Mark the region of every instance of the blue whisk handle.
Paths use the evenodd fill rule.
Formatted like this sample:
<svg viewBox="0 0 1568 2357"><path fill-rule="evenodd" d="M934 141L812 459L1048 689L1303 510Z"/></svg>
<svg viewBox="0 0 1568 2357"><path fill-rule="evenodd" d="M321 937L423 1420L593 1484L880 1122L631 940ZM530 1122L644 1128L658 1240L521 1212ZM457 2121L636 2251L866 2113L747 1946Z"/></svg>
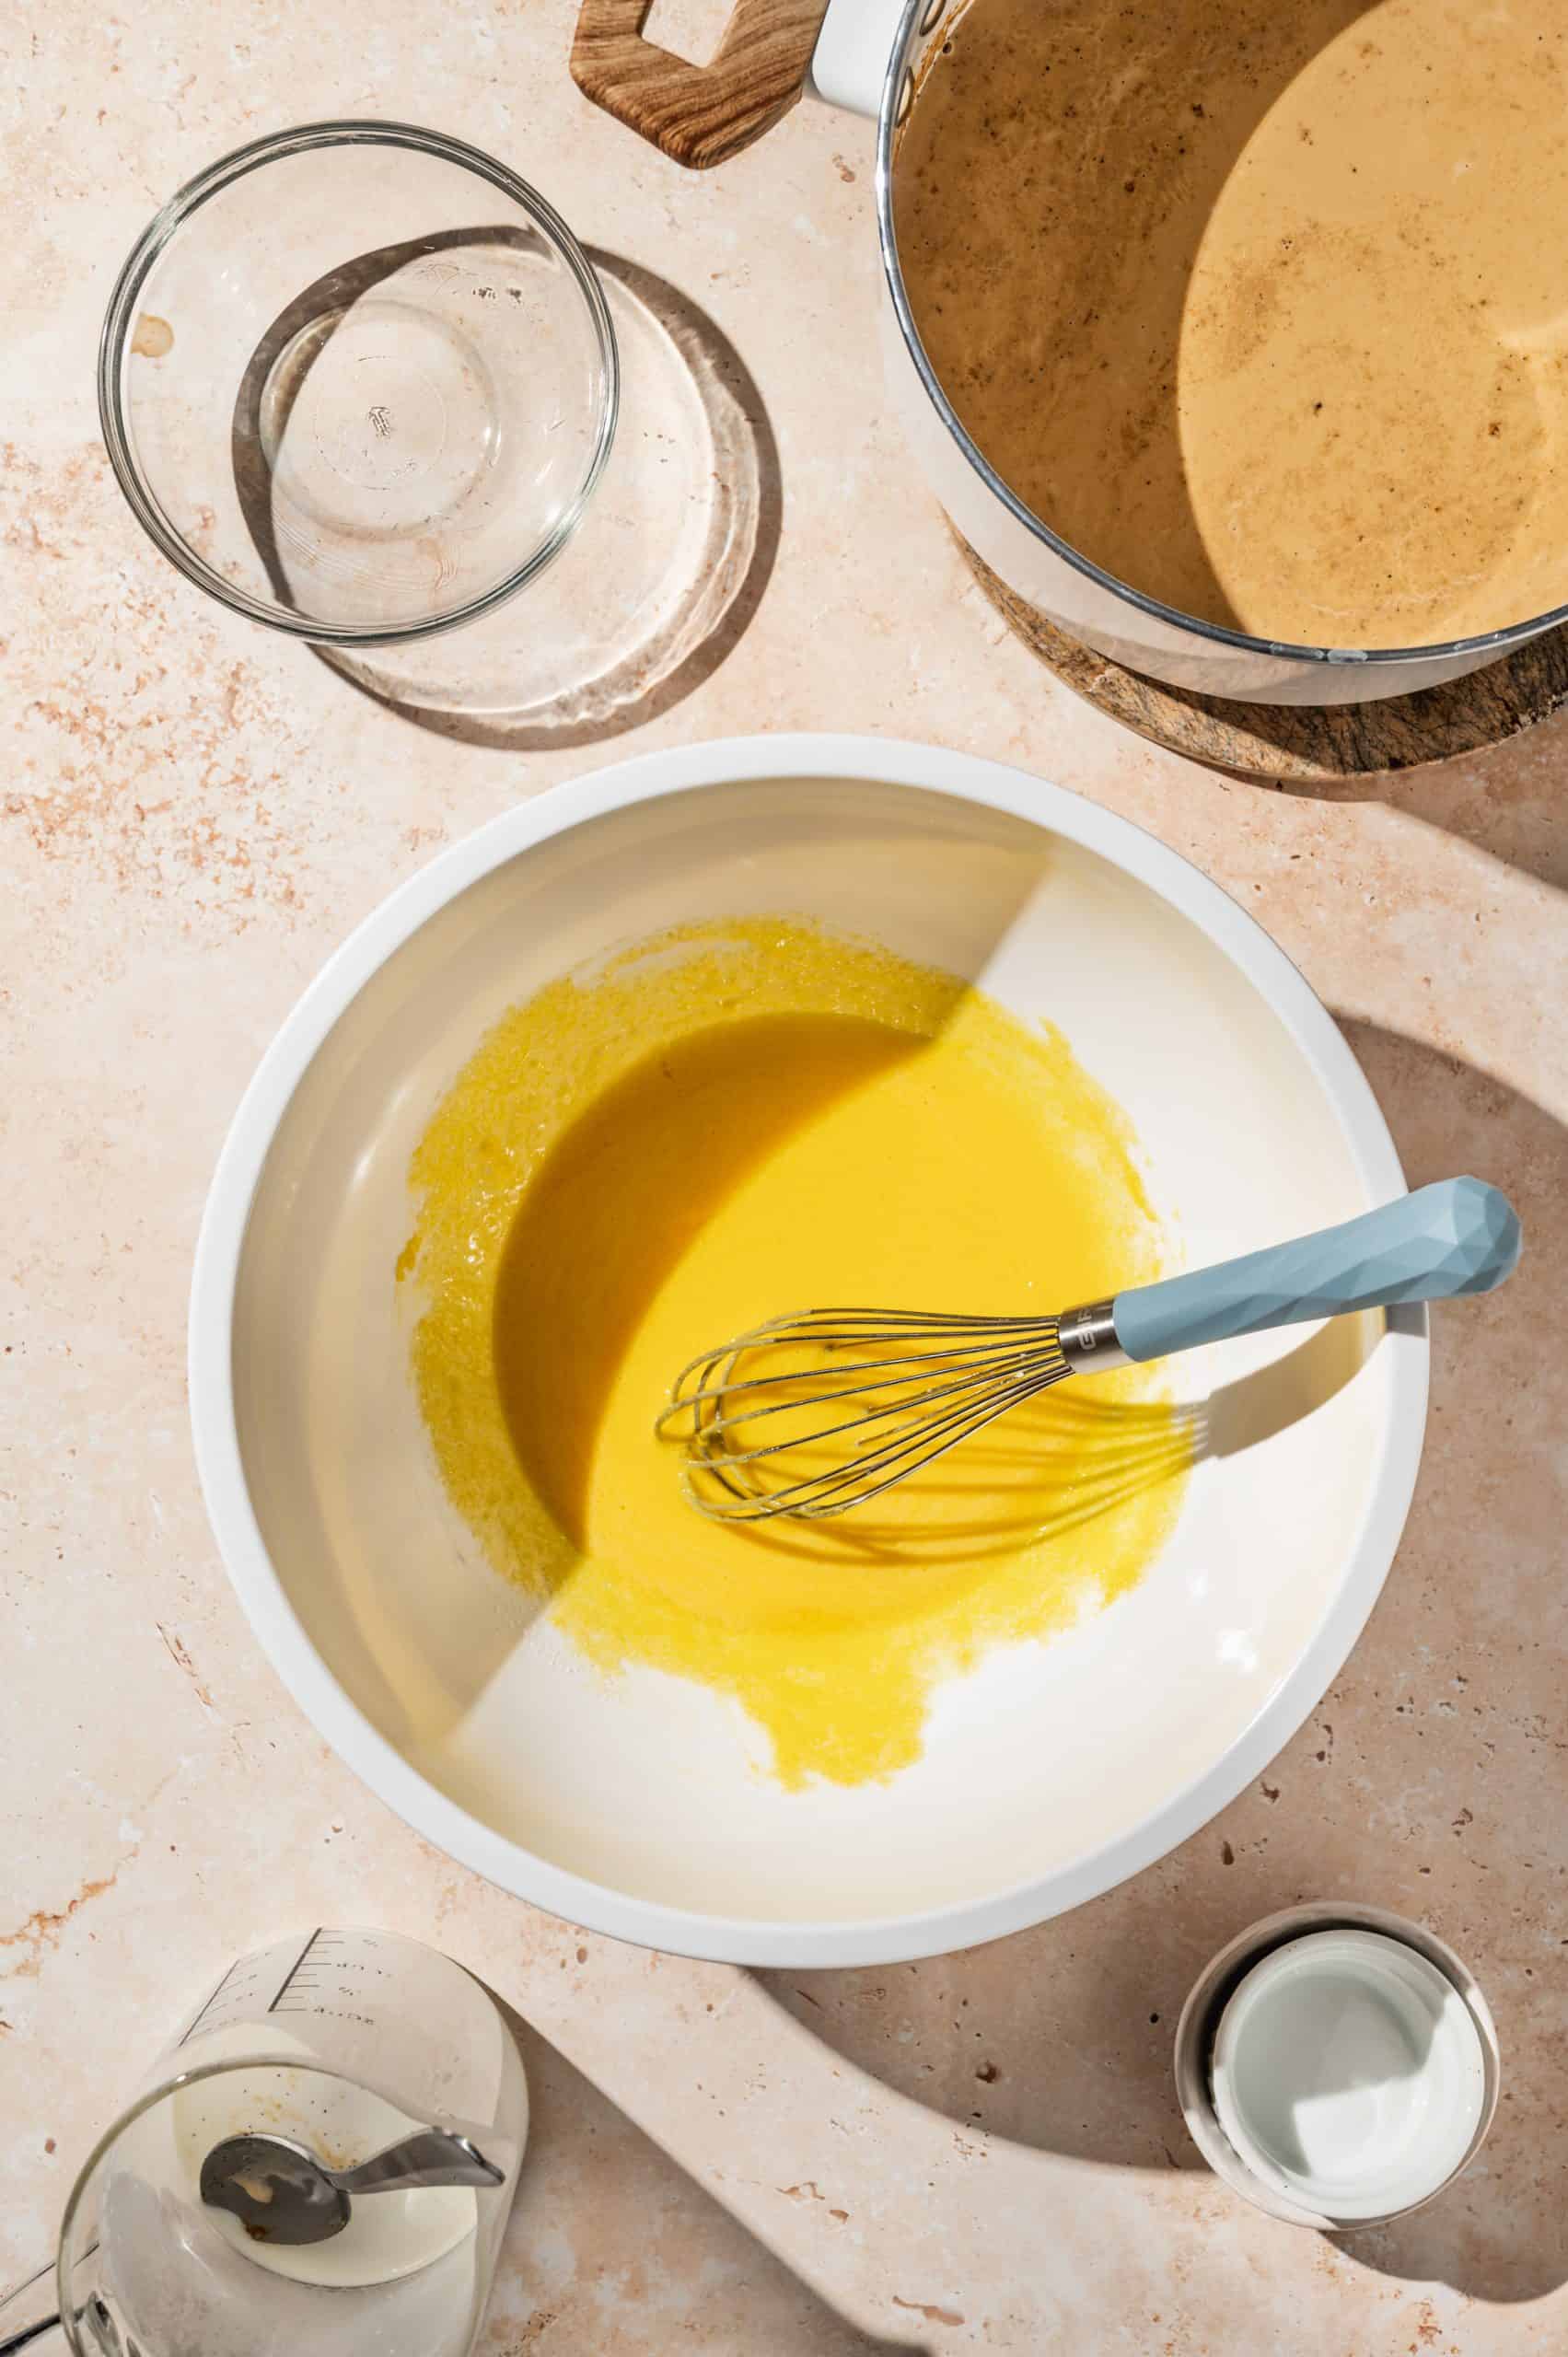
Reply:
<svg viewBox="0 0 1568 2357"><path fill-rule="evenodd" d="M1428 1185L1388 1205L1314 1235L1116 1295L1112 1311L1116 1340L1129 1359L1144 1362L1235 1336L1357 1310L1488 1292L1504 1282L1517 1263L1521 1239L1518 1217L1500 1191L1477 1178L1467 1177Z"/></svg>

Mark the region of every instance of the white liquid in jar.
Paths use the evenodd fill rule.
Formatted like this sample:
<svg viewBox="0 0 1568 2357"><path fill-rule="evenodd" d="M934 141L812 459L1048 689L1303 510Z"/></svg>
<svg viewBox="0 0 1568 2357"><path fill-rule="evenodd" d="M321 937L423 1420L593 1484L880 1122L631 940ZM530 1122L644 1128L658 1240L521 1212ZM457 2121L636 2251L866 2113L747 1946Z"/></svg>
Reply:
<svg viewBox="0 0 1568 2357"><path fill-rule="evenodd" d="M413 2118L363 2087L319 2070L278 2063L218 2074L177 2091L168 2108L174 2179L198 2203L201 2167L215 2145L228 2136L251 2132L277 2133L305 2145L330 2168L351 2168L431 2121ZM434 2264L476 2231L478 2196L470 2187L409 2189L352 2198L350 2220L341 2233L319 2244L274 2246L256 2237L232 2213L207 2206L203 2213L232 2247L259 2267L299 2282L331 2287L359 2287L393 2282ZM254 2030L239 2025L203 2040L203 2063L253 2050ZM279 2040L276 2024L270 2026L269 2043Z"/></svg>
<svg viewBox="0 0 1568 2357"><path fill-rule="evenodd" d="M1481 2035L1460 1992L1430 1957L1390 1936L1348 1927L1306 1934L1269 1953L1248 1972L1226 2004L1216 2033L1211 2080L1219 2123L1241 2161L1274 2191L1339 2222L1390 2216L1431 2196L1464 2164L1483 2119L1487 2079Z"/></svg>

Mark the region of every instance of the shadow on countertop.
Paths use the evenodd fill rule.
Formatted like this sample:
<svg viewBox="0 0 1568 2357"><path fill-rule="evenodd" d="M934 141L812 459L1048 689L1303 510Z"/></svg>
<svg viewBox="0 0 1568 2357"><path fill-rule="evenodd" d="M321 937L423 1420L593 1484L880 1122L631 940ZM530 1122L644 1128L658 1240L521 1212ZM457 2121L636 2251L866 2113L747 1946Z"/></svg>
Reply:
<svg viewBox="0 0 1568 2357"><path fill-rule="evenodd" d="M732 2348L751 2357L930 2357L926 2340L889 2341L867 2334L838 2314L705 2191L517 2013L502 2005L523 2058L531 2105L528 2147L485 2328L485 2348L495 2357L523 2357L535 2350L663 2351L686 2346L700 2326L704 2346Z"/></svg>
<svg viewBox="0 0 1568 2357"><path fill-rule="evenodd" d="M623 256L591 247L587 253L621 319L621 336L634 323L641 346L655 341L691 411L702 415L712 463L711 513L702 551L683 574L672 550L668 585L655 578L660 551L646 544L653 524L621 478L633 445L664 446L683 421L660 410L643 414L635 375L625 389L616 451L575 542L550 571L486 619L430 643L354 654L319 646L312 651L349 685L410 724L458 743L516 751L576 749L604 743L662 716L709 679L740 643L760 608L776 561L784 517L779 447L761 389L734 344L703 307L673 284ZM542 700L529 648L570 575L581 598L585 570L608 581L625 572L630 606L601 644L591 629L574 654L570 633L562 642L563 678ZM470 700L460 689L470 672L487 685ZM521 675L531 682L525 693L509 694L508 682Z"/></svg>
<svg viewBox="0 0 1568 2357"><path fill-rule="evenodd" d="M1415 1042L1353 1022L1344 1028L1388 1116L1411 1185L1474 1167L1508 1190L1525 1223L1526 1260L1506 1294L1435 1311L1432 1403L1423 1472L1399 1558L1367 1631L1327 1698L1257 1784L1175 1853L1101 1900L1003 1942L912 1965L807 1974L771 1970L758 1976L779 2003L841 2056L965 2128L1096 2163L1202 2171L1176 2100L1170 2068L1175 2025L1186 1991L1211 1954L1252 1920L1309 1898L1361 1898L1428 1922L1474 1968L1498 2020L1504 2088L1493 2133L1470 2171L1434 2204L1390 2226L1334 2240L1353 2263L1400 2280L1440 2280L1481 2301L1527 2302L1568 2282L1568 2153L1562 2139L1565 1832L1561 1698L1568 1605L1560 1570L1568 1504L1561 1491L1561 1336L1568 1328L1568 1133L1545 1111L1469 1066Z"/></svg>
<svg viewBox="0 0 1568 2357"><path fill-rule="evenodd" d="M1568 893L1568 829L1563 817L1564 776L1568 772L1568 710L1563 708L1504 743L1407 770L1334 785L1283 786L1279 790L1295 799L1318 800L1327 805L1372 802L1452 836L1482 853L1559 891Z"/></svg>

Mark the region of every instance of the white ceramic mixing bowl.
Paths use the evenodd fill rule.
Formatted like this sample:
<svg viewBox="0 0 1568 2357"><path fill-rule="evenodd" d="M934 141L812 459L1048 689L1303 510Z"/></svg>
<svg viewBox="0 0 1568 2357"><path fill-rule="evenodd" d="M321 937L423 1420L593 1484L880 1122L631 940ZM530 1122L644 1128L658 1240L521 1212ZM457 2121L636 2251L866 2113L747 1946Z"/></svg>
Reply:
<svg viewBox="0 0 1568 2357"><path fill-rule="evenodd" d="M1347 1216L1401 1190L1400 1164L1366 1081L1310 987L1250 919L1185 861L1123 820L1025 773L946 750L850 737L733 740L657 753L598 772L505 815L401 888L339 950L282 1028L244 1099L217 1167L199 1247L192 1302L191 1387L200 1475L224 1557L255 1630L296 1701L358 1775L431 1841L516 1894L625 1939L734 1961L821 1966L914 1957L1002 1934L1087 1900L1163 1855L1239 1793L1314 1708L1356 1639L1388 1570L1411 1494L1423 1430L1428 1349L1419 1311L1219 1344L1179 1364L1179 1395L1210 1401L1209 1443L1166 1551L1136 1588L1053 1643L1006 1647L936 1692L923 1758L886 1784L784 1791L767 1778L760 1735L733 1701L648 1669L601 1677L487 1566L446 1502L414 1402L394 1264L409 1231L408 1158L437 1100L494 1018L543 982L674 922L751 914L806 915L972 978L1021 1015L1048 1016L1136 1121L1156 1200L1173 1218L1193 1265Z"/></svg>

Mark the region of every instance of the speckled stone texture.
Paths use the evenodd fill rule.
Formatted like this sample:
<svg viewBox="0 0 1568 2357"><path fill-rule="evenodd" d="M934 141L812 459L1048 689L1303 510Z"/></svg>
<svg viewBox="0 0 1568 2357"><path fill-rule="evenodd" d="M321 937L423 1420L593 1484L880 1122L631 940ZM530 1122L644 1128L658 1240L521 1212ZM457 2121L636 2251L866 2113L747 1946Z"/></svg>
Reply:
<svg viewBox="0 0 1568 2357"><path fill-rule="evenodd" d="M567 0L331 13L252 0L110 14L68 1L8 16L5 201L3 854L6 1530L0 1608L0 2276L42 2260L75 2165L178 2015L233 1954L295 1925L336 1918L397 1926L469 1961L527 2016L540 2128L487 2345L494 2357L822 2357L880 2349L1151 2357L1515 2357L1568 2347L1564 1638L1564 1130L1568 1113L1568 726L1553 722L1501 751L1324 799L1228 783L1133 739L1075 702L1005 629L918 485L879 397L867 128L809 105L718 175L690 180L585 105L566 75ZM398 1824L329 1757L261 1661L215 1558L185 1430L183 1318L190 1257L208 1172L241 1087L294 995L354 923L436 847L598 758L461 742L377 708L310 655L213 610L145 544L108 476L92 401L94 343L111 277L134 231L180 180L245 136L331 112L403 116L462 133L534 178L587 239L667 278L708 310L757 380L779 444L784 530L761 605L711 676L606 754L732 731L826 726L922 737L1025 763L1148 826L1214 875L1269 926L1342 1017L1388 1114L1412 1182L1475 1167L1512 1192L1527 1223L1527 1264L1507 1295L1437 1314L1430 1444L1408 1536L1372 1625L1322 1710L1249 1794L1164 1864L1078 1914L982 1951L891 1970L760 1977L623 1950L542 1917L454 1867ZM1255 1916L1310 1894L1363 1898L1423 1916L1475 1965L1498 2014L1507 2092L1482 2160L1448 2197L1403 2225L1333 2246L1252 2213L1197 2164L1168 2086L1170 2035L1184 1989L1210 1951Z"/></svg>

